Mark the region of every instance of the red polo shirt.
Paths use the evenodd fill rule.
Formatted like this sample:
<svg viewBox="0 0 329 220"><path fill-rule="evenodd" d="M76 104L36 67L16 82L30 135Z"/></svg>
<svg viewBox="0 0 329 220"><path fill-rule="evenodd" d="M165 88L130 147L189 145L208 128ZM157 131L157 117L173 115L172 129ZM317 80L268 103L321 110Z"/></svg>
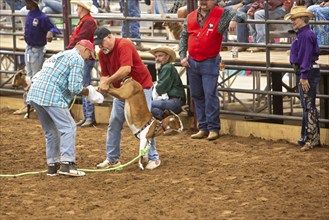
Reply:
<svg viewBox="0 0 329 220"><path fill-rule="evenodd" d="M131 71L128 76L130 76L135 80L141 84L144 89L152 88L152 78L150 73L147 68L142 61L138 53L133 44L129 39L121 38L115 38L115 44L113 50L108 54L104 54L101 50L99 53L99 59L101 67L101 76L110 76L114 74L121 66L131 66ZM121 81L113 82L113 87L119 88Z"/></svg>

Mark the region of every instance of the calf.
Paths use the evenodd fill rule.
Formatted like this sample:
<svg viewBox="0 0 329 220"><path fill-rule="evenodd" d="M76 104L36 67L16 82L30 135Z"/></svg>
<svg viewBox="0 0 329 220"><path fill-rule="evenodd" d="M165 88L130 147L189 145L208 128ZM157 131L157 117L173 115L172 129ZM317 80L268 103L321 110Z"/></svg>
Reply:
<svg viewBox="0 0 329 220"><path fill-rule="evenodd" d="M25 104L25 98L26 100L27 93L31 85L31 83L30 76L29 78L26 74L26 72L23 68L15 73L14 78L13 76L12 86L16 88L21 87L24 89L23 98ZM27 111L24 117L26 119L28 119L30 116L31 105L29 104L27 104Z"/></svg>
<svg viewBox="0 0 329 220"><path fill-rule="evenodd" d="M183 131L183 125L180 119L177 115L172 112L167 112L168 115L161 121L155 119L152 115L148 108L144 92L142 86L136 81L131 78L126 78L122 83L121 88L117 88L109 87L108 93L120 99L125 99L125 105L124 109L126 121L133 134L140 140L139 153L140 156L139 161L139 168L144 169L142 162L142 158L145 153L146 146L150 144L150 139L162 134L166 131L171 130L175 130L179 132Z"/></svg>
<svg viewBox="0 0 329 220"><path fill-rule="evenodd" d="M167 31L169 36L169 40L180 40L180 35L182 31L183 27L183 23L181 22L164 22L163 25ZM170 18L168 15L166 18Z"/></svg>

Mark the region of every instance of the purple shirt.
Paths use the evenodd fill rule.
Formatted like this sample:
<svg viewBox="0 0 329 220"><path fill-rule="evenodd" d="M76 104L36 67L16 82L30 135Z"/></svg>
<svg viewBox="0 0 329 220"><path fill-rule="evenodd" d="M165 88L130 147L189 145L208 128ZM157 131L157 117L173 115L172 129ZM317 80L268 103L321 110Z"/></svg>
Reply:
<svg viewBox="0 0 329 220"><path fill-rule="evenodd" d="M39 8L36 8L36 9L32 11L32 10L27 14L25 26L25 32L24 34L26 43L30 46L42 46L46 45L47 41L46 36L48 31L52 32L54 36L60 33L60 32L49 19L43 12L41 12Z"/></svg>
<svg viewBox="0 0 329 220"><path fill-rule="evenodd" d="M311 70L312 66L318 59L319 55L319 47L317 42L317 38L314 32L310 29L309 25L306 25L300 29L297 33L296 37L292 43L291 45L290 58L290 63L298 65L300 68L301 78L304 79L308 79L307 75L310 70Z"/></svg>

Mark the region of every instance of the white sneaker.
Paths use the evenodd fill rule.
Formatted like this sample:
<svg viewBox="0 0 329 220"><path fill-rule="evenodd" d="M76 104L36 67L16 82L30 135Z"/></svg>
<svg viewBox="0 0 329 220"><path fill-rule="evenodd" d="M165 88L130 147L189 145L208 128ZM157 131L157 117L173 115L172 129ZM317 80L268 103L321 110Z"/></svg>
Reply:
<svg viewBox="0 0 329 220"><path fill-rule="evenodd" d="M152 170L158 167L159 165L160 167L161 161L160 159L156 160L149 160L149 161L145 168L151 170Z"/></svg>
<svg viewBox="0 0 329 220"><path fill-rule="evenodd" d="M114 162L110 162L110 161L106 159L107 160L105 160L101 163L97 164L96 168L97 167L99 169L104 169L112 167L116 167L121 165L121 162L119 160Z"/></svg>

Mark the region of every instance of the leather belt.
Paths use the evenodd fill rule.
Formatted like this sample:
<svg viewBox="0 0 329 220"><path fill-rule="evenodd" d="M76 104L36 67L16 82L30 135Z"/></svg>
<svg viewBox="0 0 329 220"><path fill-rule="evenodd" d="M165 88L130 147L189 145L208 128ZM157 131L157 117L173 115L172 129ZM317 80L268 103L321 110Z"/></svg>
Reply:
<svg viewBox="0 0 329 220"><path fill-rule="evenodd" d="M169 99L173 99L174 98L179 99L183 99L181 97L173 96L169 96Z"/></svg>

